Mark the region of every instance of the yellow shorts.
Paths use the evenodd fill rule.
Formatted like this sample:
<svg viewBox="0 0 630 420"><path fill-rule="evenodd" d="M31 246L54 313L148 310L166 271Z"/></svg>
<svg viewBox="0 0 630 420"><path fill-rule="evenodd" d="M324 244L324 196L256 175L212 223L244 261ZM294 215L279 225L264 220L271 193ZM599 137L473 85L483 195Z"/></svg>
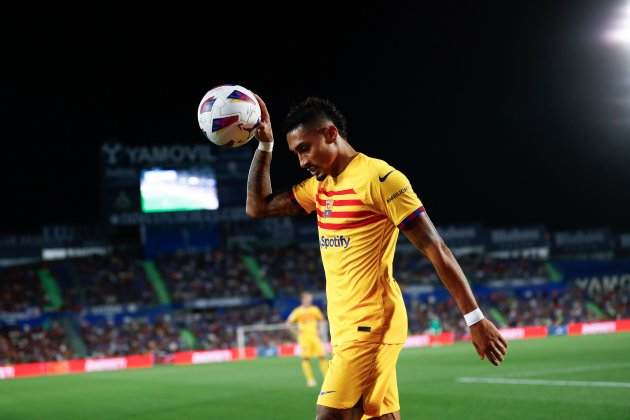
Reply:
<svg viewBox="0 0 630 420"><path fill-rule="evenodd" d="M400 410L396 374L396 364L403 344L388 344L354 341L333 347L333 355L317 401L318 405L340 409L347 409L355 406L362 396L364 419L380 416Z"/></svg>
<svg viewBox="0 0 630 420"><path fill-rule="evenodd" d="M301 335L298 339L298 343L300 347L301 355L302 358L321 357L325 356L324 348L320 339L316 336L307 336L303 337Z"/></svg>

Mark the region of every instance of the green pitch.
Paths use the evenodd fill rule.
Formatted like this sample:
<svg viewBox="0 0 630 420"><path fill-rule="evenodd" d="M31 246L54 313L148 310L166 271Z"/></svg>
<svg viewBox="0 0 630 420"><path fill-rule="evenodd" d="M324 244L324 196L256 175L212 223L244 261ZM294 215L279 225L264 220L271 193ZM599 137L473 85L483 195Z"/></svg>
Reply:
<svg viewBox="0 0 630 420"><path fill-rule="evenodd" d="M553 338L510 343L509 358L502 367L496 368L478 359L469 343L464 343L442 348L404 350L398 365L398 375L403 419L454 419L458 420L491 419L525 420L540 419L566 420L589 419L615 420L630 419L630 334ZM273 359L180 367L167 366L151 369L0 381L0 416L2 420L25 419L117 419L208 419L313 420L317 390L305 388L298 358Z"/></svg>

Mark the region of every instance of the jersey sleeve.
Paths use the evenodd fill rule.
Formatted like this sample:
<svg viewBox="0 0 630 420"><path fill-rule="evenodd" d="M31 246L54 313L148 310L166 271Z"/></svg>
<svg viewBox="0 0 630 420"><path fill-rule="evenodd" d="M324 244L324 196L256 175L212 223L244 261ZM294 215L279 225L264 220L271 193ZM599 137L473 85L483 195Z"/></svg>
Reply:
<svg viewBox="0 0 630 420"><path fill-rule="evenodd" d="M310 213L314 211L316 207L317 181L315 177L313 176L293 186L290 192L292 200L304 209L306 213Z"/></svg>
<svg viewBox="0 0 630 420"><path fill-rule="evenodd" d="M287 322L292 323L296 323L299 321L298 318L298 313L297 309L294 309L290 314L288 318L287 317Z"/></svg>
<svg viewBox="0 0 630 420"><path fill-rule="evenodd" d="M384 212L390 221L401 229L405 229L407 227L424 212L424 208L420 200L414 191L407 177L401 172L389 166L384 170L380 169L383 173L378 175L375 179L377 194L375 194L375 203L380 210Z"/></svg>

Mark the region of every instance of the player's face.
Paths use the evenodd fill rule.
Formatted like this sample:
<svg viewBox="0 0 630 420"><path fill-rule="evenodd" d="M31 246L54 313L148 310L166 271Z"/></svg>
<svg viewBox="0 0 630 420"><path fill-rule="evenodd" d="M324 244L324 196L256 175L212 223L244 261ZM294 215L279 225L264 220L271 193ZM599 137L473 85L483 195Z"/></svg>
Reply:
<svg viewBox="0 0 630 420"><path fill-rule="evenodd" d="M307 306L311 305L312 301L312 296L309 294L303 294L301 299L302 303L303 306Z"/></svg>
<svg viewBox="0 0 630 420"><path fill-rule="evenodd" d="M332 166L337 156L338 150L336 141L337 137L337 128L333 125L329 125L324 127L313 129L309 129L301 125L287 134L288 148L298 156L300 167L305 169L319 180L323 180L331 171Z"/></svg>

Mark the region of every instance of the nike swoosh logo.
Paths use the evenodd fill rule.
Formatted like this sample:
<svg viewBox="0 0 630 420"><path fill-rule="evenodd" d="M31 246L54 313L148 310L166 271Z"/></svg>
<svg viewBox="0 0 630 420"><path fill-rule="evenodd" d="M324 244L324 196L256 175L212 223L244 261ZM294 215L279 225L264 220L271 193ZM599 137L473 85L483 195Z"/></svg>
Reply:
<svg viewBox="0 0 630 420"><path fill-rule="evenodd" d="M381 177L382 176L379 176L379 180L380 182L384 182L391 173L395 171L396 170L392 170L386 174L385 175Z"/></svg>
<svg viewBox="0 0 630 420"><path fill-rule="evenodd" d="M335 391L321 391L319 395L321 396L324 395L331 393L337 392Z"/></svg>

